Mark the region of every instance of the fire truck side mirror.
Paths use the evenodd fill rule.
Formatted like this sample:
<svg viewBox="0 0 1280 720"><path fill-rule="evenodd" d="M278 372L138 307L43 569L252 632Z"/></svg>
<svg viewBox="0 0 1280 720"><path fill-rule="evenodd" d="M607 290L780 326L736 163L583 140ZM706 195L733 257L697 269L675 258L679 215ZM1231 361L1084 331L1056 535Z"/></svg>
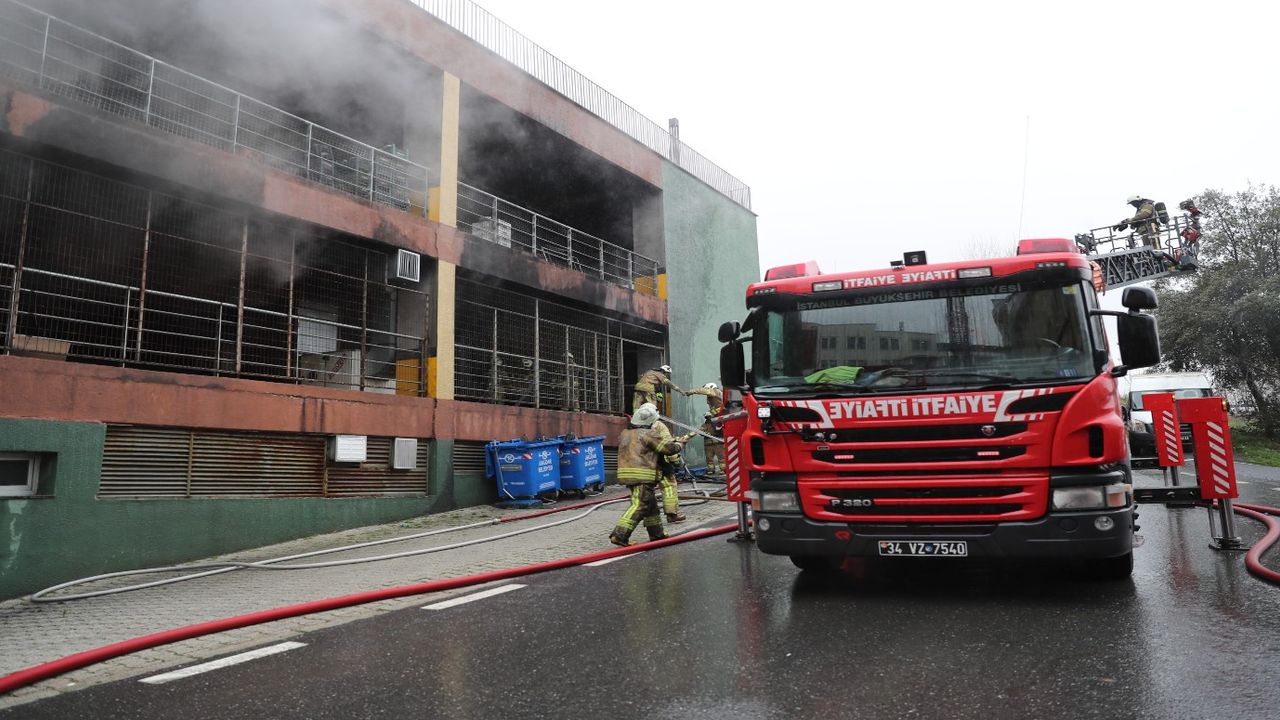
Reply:
<svg viewBox="0 0 1280 720"><path fill-rule="evenodd" d="M741 330L739 323L731 321L722 324L718 330L718 340L722 343L728 343L737 339L740 334Z"/></svg>
<svg viewBox="0 0 1280 720"><path fill-rule="evenodd" d="M731 341L722 346L720 353L720 371L723 388L739 388L744 386L746 379L744 355L741 343Z"/></svg>
<svg viewBox="0 0 1280 720"><path fill-rule="evenodd" d="M1153 316L1134 313L1117 316L1118 341L1122 365L1115 370L1126 370L1154 366L1160 362L1160 348L1156 320Z"/></svg>
<svg viewBox="0 0 1280 720"><path fill-rule="evenodd" d="M1132 311L1151 310L1158 308L1158 302L1155 293L1151 288L1143 287L1128 287L1123 291L1121 302L1124 307Z"/></svg>

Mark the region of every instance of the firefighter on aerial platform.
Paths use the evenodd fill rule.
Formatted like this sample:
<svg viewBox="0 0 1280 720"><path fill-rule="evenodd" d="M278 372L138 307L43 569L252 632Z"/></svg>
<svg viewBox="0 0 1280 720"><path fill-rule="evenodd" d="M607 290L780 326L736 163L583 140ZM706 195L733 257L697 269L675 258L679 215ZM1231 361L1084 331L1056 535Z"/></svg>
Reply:
<svg viewBox="0 0 1280 720"><path fill-rule="evenodd" d="M1136 208L1135 215L1117 224L1113 229L1121 231L1128 227L1134 231L1129 238L1129 248L1134 247L1134 237L1140 237L1145 245L1152 247L1151 255L1158 260L1162 260L1166 270L1175 271L1179 269L1179 264L1177 259L1161 248L1160 239L1160 226L1169 224L1169 216L1163 202L1157 202L1135 195L1129 198L1128 202Z"/></svg>
<svg viewBox="0 0 1280 720"><path fill-rule="evenodd" d="M665 364L656 368L650 369L641 374L634 386L633 405L633 410L645 403L650 403L660 410L664 407L664 389L669 386L673 390L682 394L688 394L671 380L672 368Z"/></svg>
<svg viewBox="0 0 1280 720"><path fill-rule="evenodd" d="M651 541L666 538L656 492L661 474L658 457L680 452L682 447L658 421L658 411L653 404L643 403L634 410L626 429L620 434L618 450L618 482L630 489L630 503L609 535L610 543L621 546L633 545L630 537L636 526L643 522Z"/></svg>
<svg viewBox="0 0 1280 720"><path fill-rule="evenodd" d="M722 431L715 427L713 420L721 415L724 407L723 393L715 382L708 382L701 388L693 389L686 392L686 396L701 395L706 396L707 400L708 410L704 415L704 422L699 429L703 434L703 446L707 464L707 473L714 475L723 474L724 460L725 456L723 439L716 441L705 436L710 435L722 438Z"/></svg>
<svg viewBox="0 0 1280 720"><path fill-rule="evenodd" d="M1134 207L1136 212L1133 216L1121 221L1112 228L1117 231L1123 231L1130 227L1133 231L1129 239L1129 247L1134 248L1134 238L1140 237L1144 244L1151 245L1157 252L1160 248L1159 244L1158 221L1155 203L1151 200L1138 195L1133 195L1128 198L1127 203Z"/></svg>

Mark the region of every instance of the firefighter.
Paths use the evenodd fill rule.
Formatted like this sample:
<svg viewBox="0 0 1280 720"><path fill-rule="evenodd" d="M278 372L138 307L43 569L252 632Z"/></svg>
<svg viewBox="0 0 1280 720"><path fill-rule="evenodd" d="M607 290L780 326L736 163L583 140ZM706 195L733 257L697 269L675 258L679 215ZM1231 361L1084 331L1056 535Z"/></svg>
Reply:
<svg viewBox="0 0 1280 720"><path fill-rule="evenodd" d="M1156 251L1160 249L1159 243L1158 224L1155 205L1153 201L1138 195L1131 195L1127 201L1136 211L1133 216L1122 221L1112 228L1117 231L1122 231L1130 227L1133 231L1129 239L1129 248L1134 247L1134 237L1141 237L1144 244L1151 245Z"/></svg>
<svg viewBox="0 0 1280 720"><path fill-rule="evenodd" d="M670 437L664 426L658 428L658 411L653 404L642 403L633 413L626 429L621 433L618 449L618 482L630 489L630 503L609 535L610 543L621 546L634 545L630 538L637 524L643 523L651 541L667 538L655 490L662 473L658 464L659 456L680 452L681 445Z"/></svg>
<svg viewBox="0 0 1280 720"><path fill-rule="evenodd" d="M633 405L633 410L645 403L653 404L657 410L664 407L664 388L669 387L673 390L682 394L688 394L671 380L672 368L665 364L656 368L650 369L641 374L634 386Z"/></svg>
<svg viewBox="0 0 1280 720"><path fill-rule="evenodd" d="M708 411L704 415L704 421L699 430L704 433L703 440L703 447L709 474L718 475L723 473L724 457L724 444L722 439L717 441L705 436L710 435L722 438L721 431L717 429L713 420L722 414L724 405L722 392L717 384L713 382L709 382L700 388L687 391L685 396L702 395L707 398Z"/></svg>
<svg viewBox="0 0 1280 720"><path fill-rule="evenodd" d="M667 522L672 524L684 521L688 518L679 511L677 481L675 477L676 470L683 462L682 455L683 445L691 439L692 433L677 437L673 437L666 425L660 420L656 420L653 425L654 431L665 439L679 444L678 449L673 452L662 453L658 461L661 478L657 482L662 495L661 501Z"/></svg>

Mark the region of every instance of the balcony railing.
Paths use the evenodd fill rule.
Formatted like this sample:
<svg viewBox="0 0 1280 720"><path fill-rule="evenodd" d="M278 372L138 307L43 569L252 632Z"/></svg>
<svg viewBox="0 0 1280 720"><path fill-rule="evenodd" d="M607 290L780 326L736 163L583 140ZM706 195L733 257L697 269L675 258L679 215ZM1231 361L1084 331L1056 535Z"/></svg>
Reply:
<svg viewBox="0 0 1280 720"><path fill-rule="evenodd" d="M743 207L751 210L751 192L749 186L670 134L663 128L470 0L409 0L414 4L566 97L687 171Z"/></svg>
<svg viewBox="0 0 1280 720"><path fill-rule="evenodd" d="M0 0L0 75L179 136L262 162L276 169L369 200L425 216L429 181L428 168L409 161L396 152L379 149L318 125L11 0Z"/></svg>
<svg viewBox="0 0 1280 720"><path fill-rule="evenodd" d="M458 223L460 228L478 238L528 251L542 259L651 295L657 295L657 261L516 205L475 187L459 182L458 187Z"/></svg>

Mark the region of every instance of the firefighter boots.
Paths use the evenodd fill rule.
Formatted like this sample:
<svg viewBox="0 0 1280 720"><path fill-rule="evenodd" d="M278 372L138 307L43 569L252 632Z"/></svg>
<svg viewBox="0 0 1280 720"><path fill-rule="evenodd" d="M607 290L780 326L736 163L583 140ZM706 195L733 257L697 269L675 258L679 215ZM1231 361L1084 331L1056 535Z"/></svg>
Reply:
<svg viewBox="0 0 1280 720"><path fill-rule="evenodd" d="M663 540L669 537L666 533L664 528L660 525L650 526L646 527L650 541Z"/></svg>
<svg viewBox="0 0 1280 720"><path fill-rule="evenodd" d="M669 523L678 523L686 520L687 516L677 511L675 512L666 512L666 521Z"/></svg>
<svg viewBox="0 0 1280 720"><path fill-rule="evenodd" d="M612 544L623 547L627 547L637 544L636 542L629 539L629 532L620 532L619 528L615 528L609 535L609 540Z"/></svg>

